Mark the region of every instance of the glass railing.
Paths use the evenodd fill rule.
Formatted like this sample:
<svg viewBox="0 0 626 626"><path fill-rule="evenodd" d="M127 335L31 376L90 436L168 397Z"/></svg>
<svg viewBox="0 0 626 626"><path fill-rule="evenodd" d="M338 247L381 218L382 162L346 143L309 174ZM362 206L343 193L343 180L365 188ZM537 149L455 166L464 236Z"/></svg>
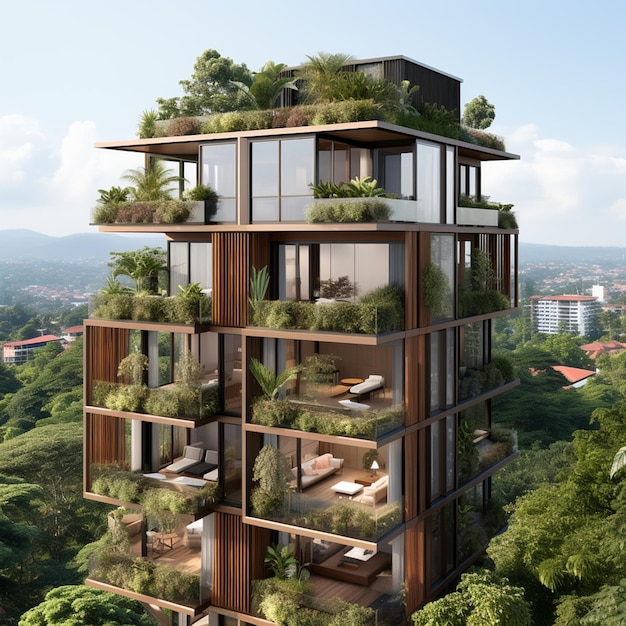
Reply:
<svg viewBox="0 0 626 626"><path fill-rule="evenodd" d="M127 384L104 381L94 381L91 397L91 405L112 410L174 418L197 419L211 417L219 411L219 386L218 378L201 383L173 383L156 388L151 388L143 384Z"/></svg>

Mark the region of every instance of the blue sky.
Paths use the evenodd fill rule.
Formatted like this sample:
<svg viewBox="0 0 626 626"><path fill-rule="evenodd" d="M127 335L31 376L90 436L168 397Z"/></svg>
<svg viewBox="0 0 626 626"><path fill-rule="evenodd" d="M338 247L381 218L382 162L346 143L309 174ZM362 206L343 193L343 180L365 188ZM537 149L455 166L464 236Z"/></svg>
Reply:
<svg viewBox="0 0 626 626"><path fill-rule="evenodd" d="M612 0L564 2L528 0L524 2L389 0L383 3L366 0L317 0L311 4L280 0L221 2L193 0L178 3L155 0L24 0L3 4L0 61L0 229L27 228L54 235L96 231L88 222L99 189L119 184L122 171L141 164L141 158L93 148L94 142L133 138L141 112L156 107L155 98L183 95L178 81L190 78L196 58L209 47L254 71L270 60L296 66L318 52L347 53L356 58L403 55L463 79L461 105L482 93L496 107L496 120L489 130L504 137L508 150L522 155L519 162L489 165L483 173L483 192L500 201L515 204L523 242L565 245L626 246L626 128L623 111L626 101L624 77L626 8Z"/></svg>

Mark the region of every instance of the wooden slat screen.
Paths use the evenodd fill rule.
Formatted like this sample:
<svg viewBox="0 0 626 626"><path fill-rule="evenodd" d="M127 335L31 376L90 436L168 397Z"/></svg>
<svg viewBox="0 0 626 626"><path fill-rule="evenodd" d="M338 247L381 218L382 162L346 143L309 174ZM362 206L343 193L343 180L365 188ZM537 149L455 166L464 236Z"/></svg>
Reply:
<svg viewBox="0 0 626 626"><path fill-rule="evenodd" d="M86 413L85 418L84 468L85 476L85 487L88 491L91 486L91 464L123 463L126 457L125 452L125 421L120 418L92 413Z"/></svg>
<svg viewBox="0 0 626 626"><path fill-rule="evenodd" d="M406 435L404 441L405 474L404 478L405 490L404 500L405 514L405 522L415 518L418 514L419 479L418 474L422 468L423 460L423 456L419 454L418 443L418 431L413 431Z"/></svg>
<svg viewBox="0 0 626 626"><path fill-rule="evenodd" d="M212 604L216 606L234 611L250 613L251 580L265 577L265 567L263 561L269 541L269 531L243 524L240 516L221 512L215 512L215 548L213 568L212 595Z"/></svg>
<svg viewBox="0 0 626 626"><path fill-rule="evenodd" d="M98 380L113 382L117 382L117 371L119 363L129 353L129 331L125 329L89 326L85 324L85 359L84 378L86 403L90 404L93 381Z"/></svg>
<svg viewBox="0 0 626 626"><path fill-rule="evenodd" d="M424 522L421 522L408 528L404 536L405 544L405 577L406 605L407 615L409 615L417 609L424 601L426 596L425 589L425 574L426 556L424 548Z"/></svg>
<svg viewBox="0 0 626 626"><path fill-rule="evenodd" d="M214 233L213 240L213 325L221 326L242 327L247 324L249 268L250 264L249 251L249 235L245 233Z"/></svg>

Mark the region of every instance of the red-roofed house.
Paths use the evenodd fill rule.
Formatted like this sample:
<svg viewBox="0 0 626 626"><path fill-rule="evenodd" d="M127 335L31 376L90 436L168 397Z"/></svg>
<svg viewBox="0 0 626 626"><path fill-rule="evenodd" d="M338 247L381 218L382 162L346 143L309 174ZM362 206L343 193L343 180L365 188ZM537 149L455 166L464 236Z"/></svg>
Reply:
<svg viewBox="0 0 626 626"><path fill-rule="evenodd" d="M3 345L3 359L4 363L21 364L29 360L32 356L35 349L43 347L49 343L55 341L62 341L62 338L54 335L44 335L30 339L20 341L8 342Z"/></svg>
<svg viewBox="0 0 626 626"><path fill-rule="evenodd" d="M626 350L626 343L620 342L616 340L605 342L594 342L582 345L581 349L586 352L587 356L594 359L601 355L606 354L610 355L617 354L625 350Z"/></svg>
<svg viewBox="0 0 626 626"><path fill-rule="evenodd" d="M586 384L588 379L596 374L597 372L593 370L588 370L580 368L565 366L553 366L553 369L565 377L569 384L564 388L579 388Z"/></svg>
<svg viewBox="0 0 626 626"><path fill-rule="evenodd" d="M75 340L78 337L82 336L84 332L84 328L83 325L79 325L70 327L63 330L63 337L66 341L71 342Z"/></svg>

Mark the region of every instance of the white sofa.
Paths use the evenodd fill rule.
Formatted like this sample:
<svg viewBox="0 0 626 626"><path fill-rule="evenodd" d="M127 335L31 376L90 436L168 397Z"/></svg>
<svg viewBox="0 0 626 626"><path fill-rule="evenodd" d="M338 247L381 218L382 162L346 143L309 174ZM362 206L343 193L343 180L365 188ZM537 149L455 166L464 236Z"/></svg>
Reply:
<svg viewBox="0 0 626 626"><path fill-rule="evenodd" d="M364 504L374 505L383 499L386 499L388 487L389 477L387 474L379 478L369 486L365 487L361 493L356 497L354 499Z"/></svg>
<svg viewBox="0 0 626 626"><path fill-rule="evenodd" d="M343 465L344 459L336 458L329 452L304 462L301 465L302 474L301 483L302 488L306 488L313 484L318 482L338 471ZM292 470L294 477L297 478L298 470L296 466Z"/></svg>

